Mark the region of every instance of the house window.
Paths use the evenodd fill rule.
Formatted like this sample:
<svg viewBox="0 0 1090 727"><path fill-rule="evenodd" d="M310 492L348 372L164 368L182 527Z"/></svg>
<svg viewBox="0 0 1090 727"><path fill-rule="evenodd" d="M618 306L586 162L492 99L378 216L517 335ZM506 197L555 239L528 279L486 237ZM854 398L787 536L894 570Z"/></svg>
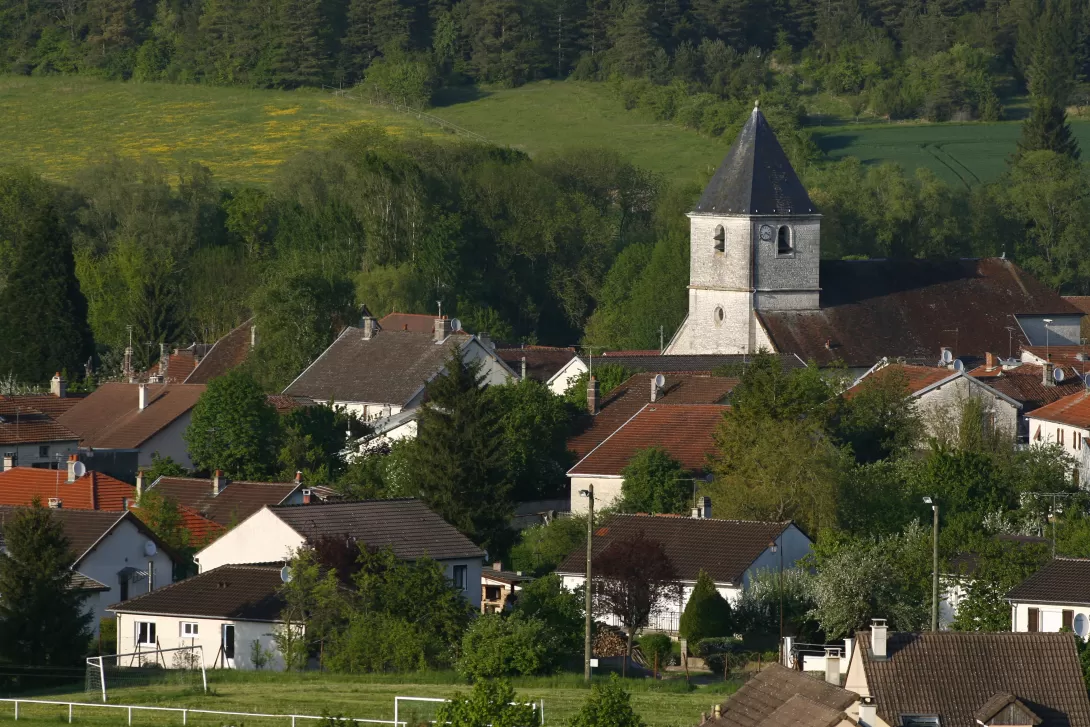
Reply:
<svg viewBox="0 0 1090 727"><path fill-rule="evenodd" d="M194 638L198 636L199 627L197 622L181 622L181 636L184 638Z"/></svg>
<svg viewBox="0 0 1090 727"><path fill-rule="evenodd" d="M464 565L456 565L452 567L452 580L455 587L463 591L467 589L468 579L468 566Z"/></svg>
<svg viewBox="0 0 1090 727"><path fill-rule="evenodd" d="M715 242L714 246L715 252L725 252L725 231L722 225L716 225L715 232L713 238Z"/></svg>
<svg viewBox="0 0 1090 727"><path fill-rule="evenodd" d="M788 226L780 226L777 235L777 256L792 256L794 252L794 248L791 231Z"/></svg>
<svg viewBox="0 0 1090 727"><path fill-rule="evenodd" d="M1028 619L1027 630L1034 633L1040 631L1040 610L1032 607L1028 609Z"/></svg>
<svg viewBox="0 0 1090 727"><path fill-rule="evenodd" d="M1080 449L1082 442L1082 436L1081 432L1074 432L1073 437L1073 449L1078 450Z"/></svg>
<svg viewBox="0 0 1090 727"><path fill-rule="evenodd" d="M1064 431L1062 427L1057 427L1057 441L1060 446L1064 445Z"/></svg>
<svg viewBox="0 0 1090 727"><path fill-rule="evenodd" d="M156 639L156 626L155 622L136 622L136 643L140 646L155 646L157 642Z"/></svg>
<svg viewBox="0 0 1090 727"><path fill-rule="evenodd" d="M38 454L39 458L49 458L49 445L40 445L38 449Z"/></svg>
<svg viewBox="0 0 1090 727"><path fill-rule="evenodd" d="M129 600L129 579L126 573L120 576L119 581L119 599L123 602Z"/></svg>
<svg viewBox="0 0 1090 727"><path fill-rule="evenodd" d="M1069 609L1064 609L1062 612L1062 624L1061 628L1069 630L1073 630L1074 611Z"/></svg>

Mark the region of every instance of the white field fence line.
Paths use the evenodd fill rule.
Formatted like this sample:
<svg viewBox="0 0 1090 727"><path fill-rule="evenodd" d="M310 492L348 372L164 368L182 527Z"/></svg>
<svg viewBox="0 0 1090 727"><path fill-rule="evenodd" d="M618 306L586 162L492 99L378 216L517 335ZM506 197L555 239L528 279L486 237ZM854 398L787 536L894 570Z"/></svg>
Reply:
<svg viewBox="0 0 1090 727"><path fill-rule="evenodd" d="M390 101L380 100L352 94L349 90L323 85L322 89L331 91L333 95L392 110L409 115L440 127L455 134L466 137L481 143L492 144L490 140L482 135L454 124L440 117L427 113L421 109Z"/></svg>
<svg viewBox="0 0 1090 727"><path fill-rule="evenodd" d="M72 724L74 717L74 708L111 709L127 711L127 724L132 725L133 711L180 713L182 717L182 724L187 726L189 715L209 715L263 718L290 721L291 727L296 727L297 721L315 720L320 721L331 721L335 723L346 723L391 725L395 727L407 727L404 722L397 722L393 720L381 720L345 717L292 714L254 713L190 708L163 707L136 705L122 705L12 698L2 698L0 703L14 704L14 719L19 721L20 715L19 704L49 705L67 707L68 722Z"/></svg>

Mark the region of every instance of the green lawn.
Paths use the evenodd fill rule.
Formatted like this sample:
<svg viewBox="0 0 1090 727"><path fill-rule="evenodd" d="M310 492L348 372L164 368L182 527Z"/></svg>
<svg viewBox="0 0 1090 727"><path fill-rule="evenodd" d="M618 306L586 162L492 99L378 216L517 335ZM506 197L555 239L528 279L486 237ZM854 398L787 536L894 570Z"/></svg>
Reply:
<svg viewBox="0 0 1090 727"><path fill-rule="evenodd" d="M393 720L395 696L446 697L469 688L447 673L400 676L343 677L312 673L294 674L209 671L211 694L205 695L180 685L161 684L117 689L110 692L110 703L276 714L334 715L377 720ZM666 681L630 680L633 705L650 727L687 727L698 723L701 711L710 712L713 704L722 701L737 685L717 683L687 690L683 679ZM580 675L564 675L553 678L514 679L518 695L528 701L544 700L544 712L547 725L561 727L574 714L588 694ZM42 725L67 722L67 707L21 704L19 724ZM95 725L126 724L126 711L75 707L75 723ZM190 725L277 724L271 720L192 715L187 719ZM181 725L181 714L136 711L133 717L133 725ZM96 696L82 691L59 692L35 698L94 703ZM0 723L13 721L13 705L0 703ZM423 705L416 716L427 718L429 705Z"/></svg>
<svg viewBox="0 0 1090 727"><path fill-rule="evenodd" d="M929 167L949 183L972 183L993 181L1005 171L1008 157L1014 152L1021 127L1020 121L999 123L843 125L812 128L815 141L831 160L853 155L868 164L895 161L910 171L918 167ZM1090 150L1090 121L1073 121L1072 127L1082 147Z"/></svg>

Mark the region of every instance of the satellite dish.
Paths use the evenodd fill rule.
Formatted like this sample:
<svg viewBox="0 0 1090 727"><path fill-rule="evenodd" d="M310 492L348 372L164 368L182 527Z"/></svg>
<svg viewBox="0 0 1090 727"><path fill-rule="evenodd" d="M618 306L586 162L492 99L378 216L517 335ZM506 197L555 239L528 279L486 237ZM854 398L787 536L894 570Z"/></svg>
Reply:
<svg viewBox="0 0 1090 727"><path fill-rule="evenodd" d="M76 461L73 466L73 473L76 478L80 478L86 474L87 470L86 466L81 462Z"/></svg>
<svg viewBox="0 0 1090 727"><path fill-rule="evenodd" d="M462 326L461 321L457 318L452 318L450 321L451 332L461 330Z"/></svg>
<svg viewBox="0 0 1090 727"><path fill-rule="evenodd" d="M953 360L953 355L951 350L947 348L943 348L941 354L941 360L943 364L950 364Z"/></svg>
<svg viewBox="0 0 1090 727"><path fill-rule="evenodd" d="M147 540L144 545L144 555L149 558L154 556L157 551L157 547L153 541Z"/></svg>
<svg viewBox="0 0 1090 727"><path fill-rule="evenodd" d="M1063 383L1065 378L1065 374L1061 366L1054 369L1053 374L1054 381L1057 383Z"/></svg>
<svg viewBox="0 0 1090 727"><path fill-rule="evenodd" d="M653 382L656 388L661 389L665 386L665 377L661 374L657 374L654 378Z"/></svg>
<svg viewBox="0 0 1090 727"><path fill-rule="evenodd" d="M953 360L953 367L954 371L958 372L962 372L966 369L963 361L959 359Z"/></svg>
<svg viewBox="0 0 1090 727"><path fill-rule="evenodd" d="M283 566L280 572L280 575L282 582L287 583L291 581L292 577L292 572L290 566Z"/></svg>
<svg viewBox="0 0 1090 727"><path fill-rule="evenodd" d="M1090 373L1086 373L1088 374L1084 374L1083 378L1084 384L1088 390L1089 388L1090 390Z"/></svg>

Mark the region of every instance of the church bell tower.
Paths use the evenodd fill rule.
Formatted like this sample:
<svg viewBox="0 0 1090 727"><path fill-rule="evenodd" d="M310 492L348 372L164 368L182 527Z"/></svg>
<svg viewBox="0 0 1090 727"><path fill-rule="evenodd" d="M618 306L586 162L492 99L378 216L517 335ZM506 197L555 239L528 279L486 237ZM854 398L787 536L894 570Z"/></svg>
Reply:
<svg viewBox="0 0 1090 727"><path fill-rule="evenodd" d="M689 313L664 353L669 354L736 354L775 349L759 320L760 310L816 310L819 306L820 216L757 104L691 214Z"/></svg>

